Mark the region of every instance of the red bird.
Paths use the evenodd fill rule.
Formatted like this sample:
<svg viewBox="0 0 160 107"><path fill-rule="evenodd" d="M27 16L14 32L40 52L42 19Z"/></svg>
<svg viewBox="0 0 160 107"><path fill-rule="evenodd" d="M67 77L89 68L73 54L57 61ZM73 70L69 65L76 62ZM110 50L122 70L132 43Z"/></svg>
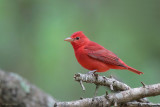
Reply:
<svg viewBox="0 0 160 107"><path fill-rule="evenodd" d="M141 74L143 74L143 72L141 72L131 67L126 64L116 55L112 52L106 49L102 46L94 42L89 40L83 33L82 31L79 31L72 34L71 37L65 39L65 41L67 41L71 43L74 49L75 55L77 59L80 64L80 65L89 70L91 70L90 73L97 72L104 72L109 70L110 69L118 69L122 70L125 69L133 72L140 75Z"/></svg>

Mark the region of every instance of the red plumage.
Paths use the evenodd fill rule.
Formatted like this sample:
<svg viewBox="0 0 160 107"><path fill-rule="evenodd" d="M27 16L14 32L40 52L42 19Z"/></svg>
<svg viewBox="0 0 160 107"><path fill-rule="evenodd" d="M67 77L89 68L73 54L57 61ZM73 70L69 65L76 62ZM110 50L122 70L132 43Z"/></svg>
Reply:
<svg viewBox="0 0 160 107"><path fill-rule="evenodd" d="M65 41L70 41L74 49L75 55L77 59L80 64L81 65L85 68L89 70L96 70L96 72L104 72L110 69L126 69L140 75L141 74L143 74L143 72L141 72L131 67L126 64L116 55L112 52L106 49L102 46L94 42L89 40L83 33L82 31L78 31L71 35L71 37L65 39Z"/></svg>

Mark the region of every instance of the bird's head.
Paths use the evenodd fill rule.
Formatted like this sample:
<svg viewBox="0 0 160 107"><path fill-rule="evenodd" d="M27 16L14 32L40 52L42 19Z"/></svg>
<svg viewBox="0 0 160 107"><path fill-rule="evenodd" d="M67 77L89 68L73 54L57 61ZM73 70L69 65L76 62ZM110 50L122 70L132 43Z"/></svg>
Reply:
<svg viewBox="0 0 160 107"><path fill-rule="evenodd" d="M76 48L77 46L77 48L86 44L89 40L83 33L84 32L80 31L74 33L69 37L64 40L70 42L73 46L74 47Z"/></svg>

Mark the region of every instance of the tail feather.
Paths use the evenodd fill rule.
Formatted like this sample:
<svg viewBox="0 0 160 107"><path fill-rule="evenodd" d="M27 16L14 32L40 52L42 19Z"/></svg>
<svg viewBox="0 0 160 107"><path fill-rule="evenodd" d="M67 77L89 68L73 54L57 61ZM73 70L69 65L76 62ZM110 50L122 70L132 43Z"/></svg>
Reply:
<svg viewBox="0 0 160 107"><path fill-rule="evenodd" d="M144 73L137 70L131 67L128 67L128 70L140 75L143 74L144 74Z"/></svg>

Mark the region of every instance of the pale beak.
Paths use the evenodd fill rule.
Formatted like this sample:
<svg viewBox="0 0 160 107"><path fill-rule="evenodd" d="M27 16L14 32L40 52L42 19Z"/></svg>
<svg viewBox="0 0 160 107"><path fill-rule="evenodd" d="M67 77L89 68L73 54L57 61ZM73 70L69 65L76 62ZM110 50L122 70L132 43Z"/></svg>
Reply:
<svg viewBox="0 0 160 107"><path fill-rule="evenodd" d="M70 37L69 37L64 40L65 41L72 42L74 40Z"/></svg>

